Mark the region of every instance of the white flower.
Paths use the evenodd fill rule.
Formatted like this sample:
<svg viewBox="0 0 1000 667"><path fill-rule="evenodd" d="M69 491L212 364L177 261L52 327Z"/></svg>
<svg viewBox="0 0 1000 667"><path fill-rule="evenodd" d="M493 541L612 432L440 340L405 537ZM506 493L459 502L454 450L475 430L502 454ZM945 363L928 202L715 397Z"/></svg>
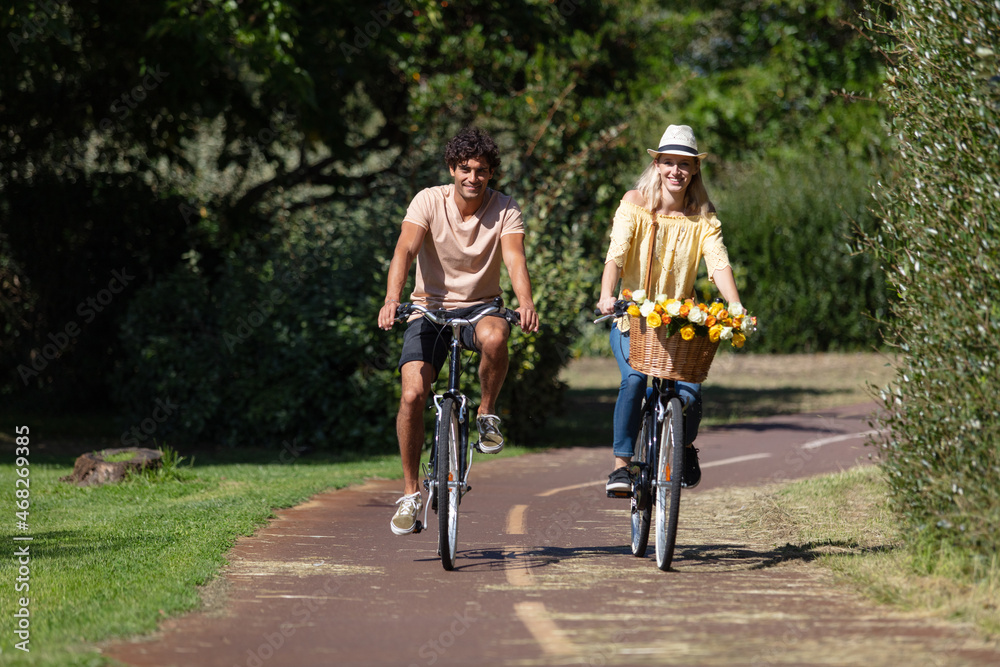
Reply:
<svg viewBox="0 0 1000 667"><path fill-rule="evenodd" d="M660 303L661 303L667 300L668 298L666 294L657 294L655 298L655 302Z"/></svg>
<svg viewBox="0 0 1000 667"><path fill-rule="evenodd" d="M720 333L720 339L725 340L730 340L733 335L733 331L732 327L723 327Z"/></svg>
<svg viewBox="0 0 1000 667"><path fill-rule="evenodd" d="M642 304L646 297L646 293L644 289L640 289L632 292L632 300L637 304Z"/></svg>
<svg viewBox="0 0 1000 667"><path fill-rule="evenodd" d="M676 300L666 305L665 311L668 315L672 317L676 317L680 315L681 302Z"/></svg>
<svg viewBox="0 0 1000 667"><path fill-rule="evenodd" d="M747 317L743 319L741 326L741 331L745 333L749 333L755 331L755 329L753 325L753 321L751 317Z"/></svg>
<svg viewBox="0 0 1000 667"><path fill-rule="evenodd" d="M740 302L735 302L730 304L729 303L728 311L732 317L738 317L747 313Z"/></svg>
<svg viewBox="0 0 1000 667"><path fill-rule="evenodd" d="M705 312L700 309L696 307L692 307L689 313L688 317L689 321L695 324L704 324L707 318Z"/></svg>
<svg viewBox="0 0 1000 667"><path fill-rule="evenodd" d="M640 306L640 313L643 318L646 318L649 314L653 312L656 304L652 301L644 301Z"/></svg>

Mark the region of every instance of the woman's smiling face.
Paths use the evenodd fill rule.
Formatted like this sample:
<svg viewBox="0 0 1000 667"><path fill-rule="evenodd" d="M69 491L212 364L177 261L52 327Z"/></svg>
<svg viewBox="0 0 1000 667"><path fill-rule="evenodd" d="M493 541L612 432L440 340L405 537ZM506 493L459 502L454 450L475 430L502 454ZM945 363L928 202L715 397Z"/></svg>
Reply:
<svg viewBox="0 0 1000 667"><path fill-rule="evenodd" d="M684 193L692 177L698 172L699 162L697 158L670 154L662 154L657 157L656 162L663 187L672 193Z"/></svg>

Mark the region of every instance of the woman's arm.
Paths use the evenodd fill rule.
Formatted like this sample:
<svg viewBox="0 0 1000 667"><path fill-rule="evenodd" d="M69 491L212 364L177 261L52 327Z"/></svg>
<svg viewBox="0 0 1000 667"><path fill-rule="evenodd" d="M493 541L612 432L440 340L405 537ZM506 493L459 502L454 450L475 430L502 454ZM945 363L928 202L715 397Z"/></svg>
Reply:
<svg viewBox="0 0 1000 667"><path fill-rule="evenodd" d="M735 303L739 303L740 299L731 266L728 265L723 268L716 270L713 275L712 278L723 297L729 304Z"/></svg>
<svg viewBox="0 0 1000 667"><path fill-rule="evenodd" d="M597 304L598 310L604 315L613 313L616 299L614 290L620 278L621 270L614 261L607 261L602 276L600 298Z"/></svg>

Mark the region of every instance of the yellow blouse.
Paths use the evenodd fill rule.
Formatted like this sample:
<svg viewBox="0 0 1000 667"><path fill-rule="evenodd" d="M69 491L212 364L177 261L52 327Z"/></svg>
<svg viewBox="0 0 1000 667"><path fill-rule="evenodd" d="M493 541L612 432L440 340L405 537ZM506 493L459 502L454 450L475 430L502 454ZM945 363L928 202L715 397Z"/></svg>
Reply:
<svg viewBox="0 0 1000 667"><path fill-rule="evenodd" d="M621 270L621 287L633 291L644 288L647 271L651 268L653 277L649 291L650 298L663 293L672 298L684 298L692 296L700 259L704 257L709 278L714 281L714 272L730 265L728 253L723 241L720 222L714 213L696 216L671 216L657 214L658 223L655 242L655 252L651 267L646 267L653 228L653 214L648 210L623 200L614 217L609 248L605 262L614 261ZM629 319L625 317L616 322L623 333L629 330Z"/></svg>

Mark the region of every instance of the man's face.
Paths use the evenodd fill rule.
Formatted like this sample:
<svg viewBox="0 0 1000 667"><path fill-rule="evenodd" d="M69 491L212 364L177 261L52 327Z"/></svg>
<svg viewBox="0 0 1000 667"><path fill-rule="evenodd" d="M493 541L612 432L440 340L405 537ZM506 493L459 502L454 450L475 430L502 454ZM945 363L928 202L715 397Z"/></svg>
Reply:
<svg viewBox="0 0 1000 667"><path fill-rule="evenodd" d="M465 199L473 200L481 197L484 193L488 182L492 176L493 172L486 161L480 158L471 158L449 169L455 183L457 194Z"/></svg>

